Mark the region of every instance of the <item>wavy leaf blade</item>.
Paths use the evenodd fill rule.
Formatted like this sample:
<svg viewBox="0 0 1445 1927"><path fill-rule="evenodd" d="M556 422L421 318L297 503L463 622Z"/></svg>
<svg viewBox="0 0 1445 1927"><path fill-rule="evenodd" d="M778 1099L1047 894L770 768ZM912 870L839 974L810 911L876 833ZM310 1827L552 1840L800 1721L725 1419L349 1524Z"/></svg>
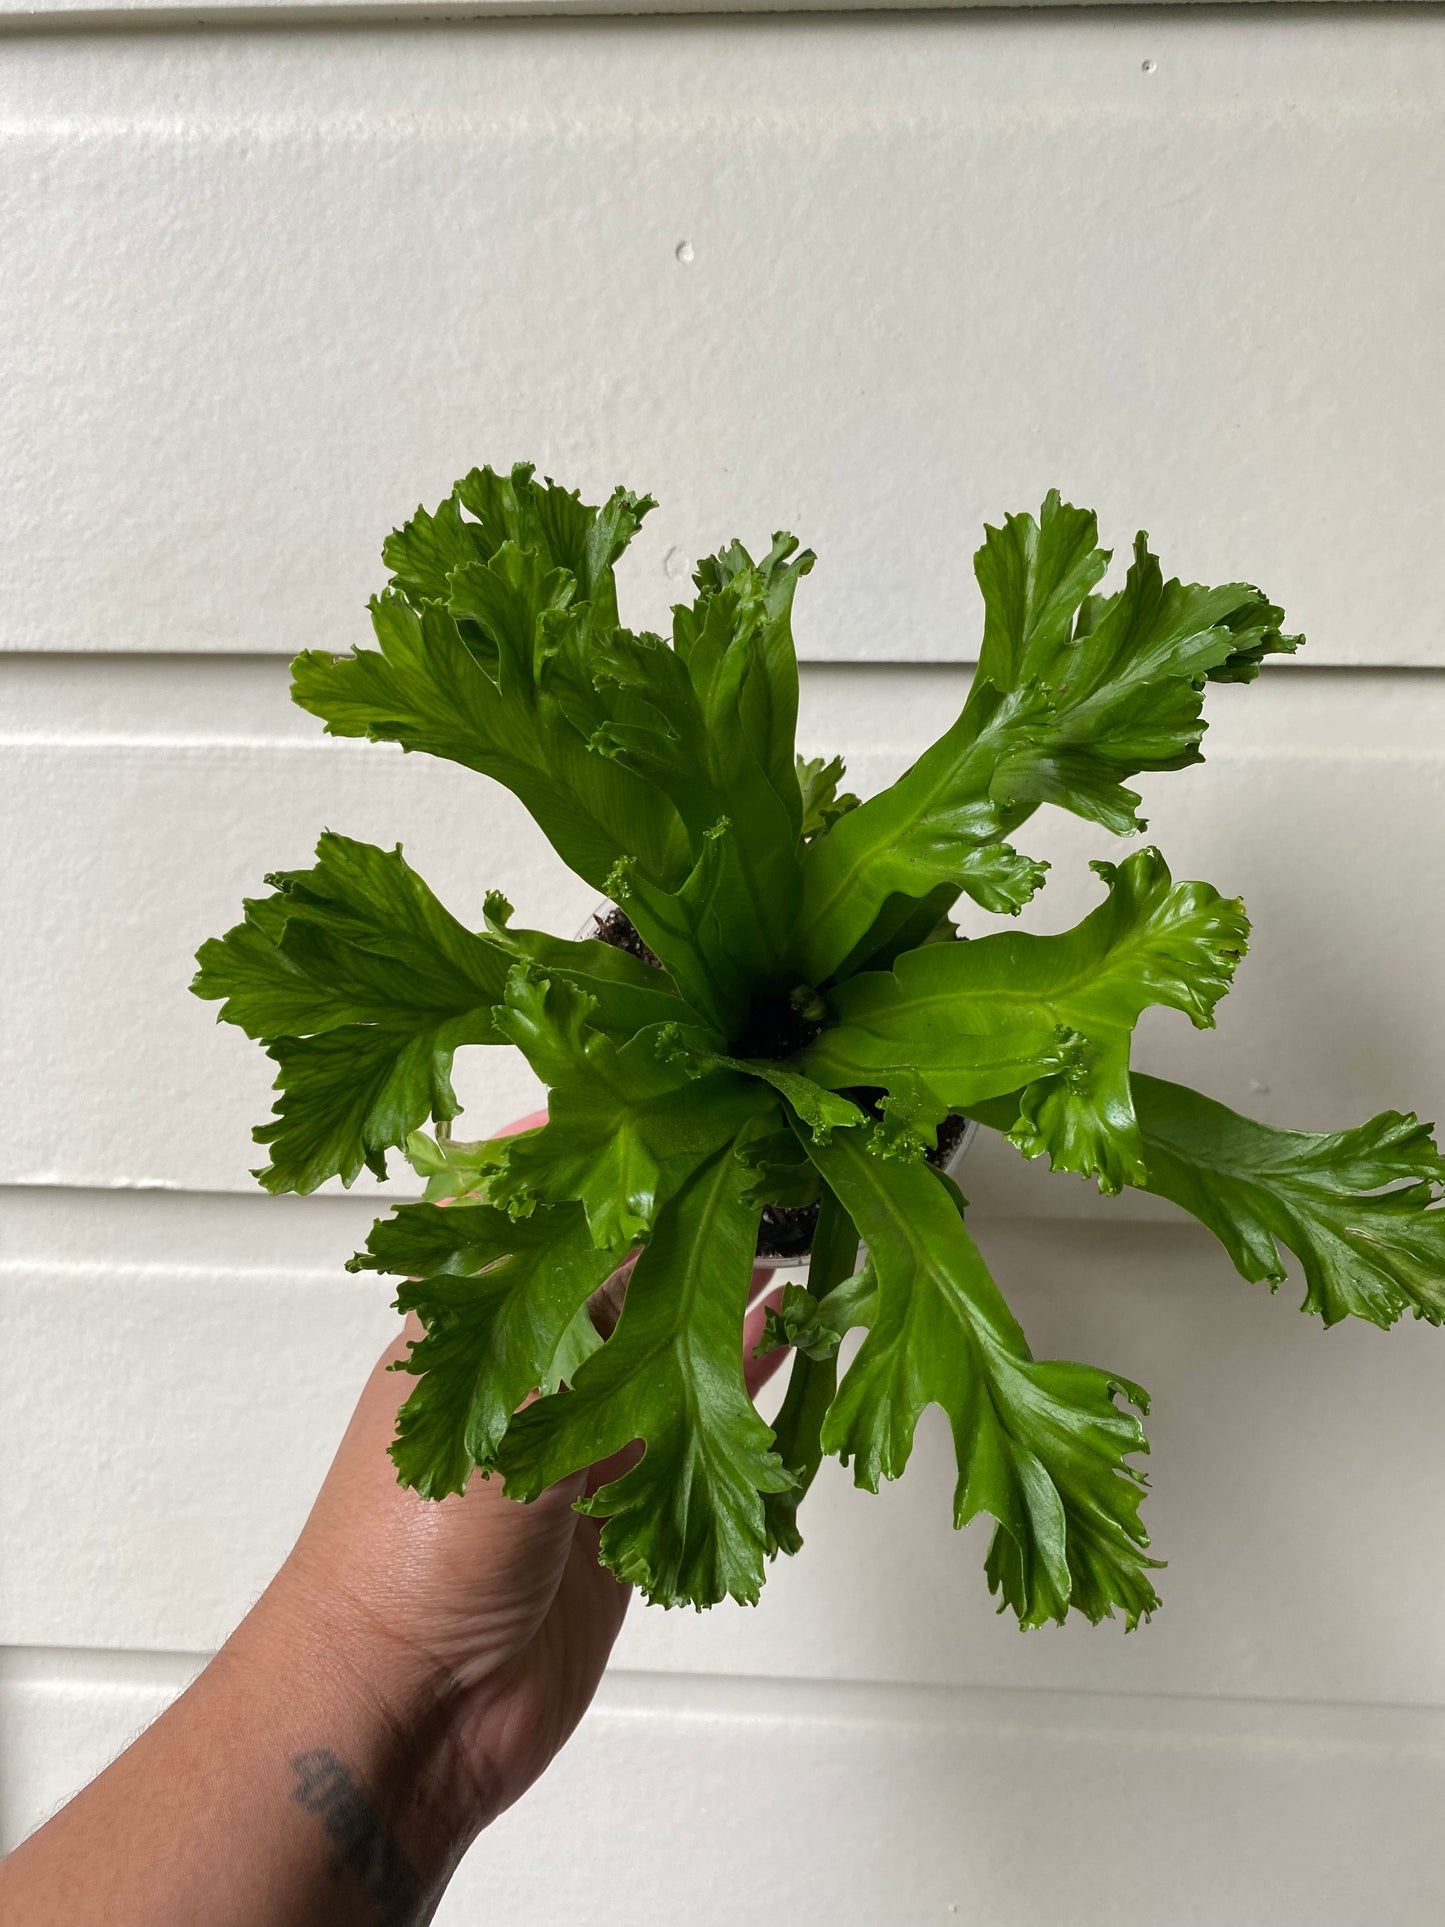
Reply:
<svg viewBox="0 0 1445 1927"><path fill-rule="evenodd" d="M543 666L564 637L604 635L617 624L613 564L651 502L619 490L600 511L552 484L535 482L530 464L519 464L508 478L474 469L433 517L422 511L386 544L394 585L371 605L378 648L338 656L312 649L293 663L293 700L321 718L332 734L366 737L461 763L501 782L519 797L567 864L600 889L614 864L629 854L663 884L675 884L685 872L685 837L668 798L629 772L593 753L546 690Z"/></svg>
<svg viewBox="0 0 1445 1927"><path fill-rule="evenodd" d="M836 1346L827 1354L797 1350L790 1368L788 1386L774 1424L775 1450L794 1481L789 1488L764 1495L764 1514L767 1556L794 1555L804 1543L796 1521L799 1507L818 1472L824 1452L821 1434L838 1385ZM833 1298L853 1272L858 1252L858 1231L831 1191L824 1190L809 1264L807 1292L814 1305Z"/></svg>
<svg viewBox="0 0 1445 1927"><path fill-rule="evenodd" d="M792 608L798 584L814 565L815 557L787 532L775 532L769 552L756 563L737 540L700 564L693 580L701 598L720 595L746 575L757 603L752 663L736 704L742 736L778 798L795 836L802 833L805 812L795 748L799 690L797 661L791 628ZM709 689L714 727L727 728L728 696L714 685ZM675 640L681 645L687 639L675 628Z"/></svg>
<svg viewBox="0 0 1445 1927"><path fill-rule="evenodd" d="M839 1022L803 1054L802 1069L828 1085L880 1085L906 1099L920 1081L943 1103L963 1110L1024 1087L1012 1138L1026 1156L1047 1154L1054 1168L1094 1178L1105 1192L1137 1180L1145 1167L1128 1082L1130 1036L1143 1010L1154 1003L1180 1009L1198 1027L1207 1027L1246 946L1248 925L1242 905L1202 883L1174 883L1160 852L1146 847L1117 867L1095 864L1107 885L1107 899L1074 929L1051 937L1007 930L964 943L931 944L897 957L891 971L862 974L835 987L829 998Z"/></svg>
<svg viewBox="0 0 1445 1927"><path fill-rule="evenodd" d="M725 920L688 918L690 938L704 956L739 957L751 976L764 985L781 975L791 947L801 882L797 848L802 812L794 749L797 700L796 667L787 620L797 568L783 559L797 544L782 536L762 565L754 565L739 543L702 566L695 605L675 609L673 647L653 635L571 633L548 662L548 685L589 747L666 795L687 830L693 864L701 863L709 840L726 831L726 859L735 882L736 914Z"/></svg>
<svg viewBox="0 0 1445 1927"><path fill-rule="evenodd" d="M1064 645L1071 639L1077 612L1107 569L1111 553L1098 548L1096 515L1063 503L1057 489L1047 495L1038 521L1026 513L1006 516L1001 527L986 526L984 543L975 556L975 574L984 600L985 618L977 675L1003 692L1050 668Z"/></svg>
<svg viewBox="0 0 1445 1927"><path fill-rule="evenodd" d="M792 1484L771 1448L772 1434L747 1395L742 1366L743 1318L751 1286L758 1208L743 1200L743 1171L729 1146L698 1172L659 1215L654 1235L632 1273L621 1318L611 1338L579 1368L571 1392L540 1400L517 1416L503 1444L499 1460L510 1496L529 1500L560 1479L642 1440L642 1459L578 1507L605 1520L600 1540L603 1563L658 1604L708 1606L728 1596L754 1604L761 1590L766 1539L762 1496Z"/></svg>
<svg viewBox="0 0 1445 1927"><path fill-rule="evenodd" d="M259 1039L307 1035L351 1024L398 1021L404 1013L453 1015L499 1002L510 963L490 937L473 934L450 915L397 849L389 851L326 831L319 840L313 869L273 875L274 895L246 903L246 922L201 946L192 991L205 1000L224 1000L220 1017Z"/></svg>
<svg viewBox="0 0 1445 1927"><path fill-rule="evenodd" d="M512 908L500 894L492 891L485 902L489 936L510 962L534 966L544 977L564 983L589 1001L588 1022L618 1042L625 1042L642 1030L666 1022L695 1021L697 1015L682 1001L666 973L610 943L593 938L566 940L543 931L511 927Z"/></svg>
<svg viewBox="0 0 1445 1927"><path fill-rule="evenodd" d="M1126 1461L1149 1448L1138 1420L1114 1403L1119 1393L1147 1411L1146 1394L1130 1381L1086 1365L1035 1360L963 1223L956 1193L927 1165L883 1162L846 1133L810 1152L866 1241L879 1286L869 1332L843 1379L822 1431L823 1448L853 1463L855 1482L871 1490L905 1470L921 1412L930 1404L942 1406L952 1429L958 1466L953 1522L959 1527L985 1512L999 1525L988 1563L990 1584L1026 1628L1064 1619L1071 1606L1095 1622L1120 1610L1131 1627L1157 1605L1139 1510L1143 1479Z"/></svg>
<svg viewBox="0 0 1445 1927"><path fill-rule="evenodd" d="M268 1192L308 1194L335 1175L349 1188L364 1166L380 1179L387 1177L386 1152L401 1147L429 1119L447 1122L461 1111L449 1078L454 1051L466 1045L495 1043L489 1011L481 1010L416 1029L378 1025L346 1026L309 1037L276 1039L265 1047L278 1066L273 1119L252 1131L255 1142L269 1148L271 1163L253 1173Z"/></svg>
<svg viewBox="0 0 1445 1927"><path fill-rule="evenodd" d="M379 1224L350 1268L421 1274L399 1287L397 1310L417 1313L425 1332L398 1367L419 1380L401 1409L391 1453L401 1482L430 1499L464 1491L474 1469L488 1469L519 1405L551 1372L588 1297L620 1263L626 1250L600 1251L594 1245L580 1207L568 1204L518 1222L488 1204L462 1203L445 1208L427 1204L405 1206ZM566 1376L583 1348L574 1344L561 1370Z"/></svg>
<svg viewBox="0 0 1445 1927"><path fill-rule="evenodd" d="M506 1004L495 1014L498 1031L518 1046L550 1090L548 1124L508 1142L489 1181L488 1196L520 1215L539 1205L580 1200L599 1247L637 1242L650 1236L657 1212L697 1167L733 1138L770 1100L755 1082L726 1069L695 1079L695 1065L667 1061L656 1048L662 1026L641 1030L620 1046L593 1025L591 1000L572 987L519 964L509 979Z"/></svg>
<svg viewBox="0 0 1445 1927"><path fill-rule="evenodd" d="M867 934L890 897L923 898L948 886L955 896L966 892L991 911L1017 913L1042 884L1046 866L1013 851L1003 840L1012 826L1006 812L988 795L996 756L990 742L980 740L975 718L967 711L894 785L845 814L806 848L803 860L802 906L799 921L799 967L809 982L820 982L832 975Z"/></svg>
<svg viewBox="0 0 1445 1927"><path fill-rule="evenodd" d="M1428 1127L1412 1116L1388 1111L1349 1131L1327 1134L1301 1133L1264 1125L1182 1086L1138 1074L1132 1080L1148 1169L1143 1187L1178 1204L1218 1236L1243 1278L1277 1287L1286 1275L1280 1247L1295 1253L1305 1274L1304 1311L1320 1316L1326 1328L1351 1315L1388 1329L1406 1310L1436 1326L1445 1321L1445 1210L1438 1202L1445 1166Z"/></svg>
<svg viewBox="0 0 1445 1927"><path fill-rule="evenodd" d="M334 1175L350 1185L364 1165L385 1177L385 1155L429 1119L450 1120L459 1110L448 1076L456 1048L502 1041L491 1017L506 981L510 958L490 937L470 932L449 914L401 855L328 832L319 840L314 868L272 876L275 895L247 903L246 922L200 948L193 989L201 998L224 1000L220 1015L262 1040L279 1067L275 1120L256 1129L256 1140L271 1147L271 1163L258 1175L268 1190L309 1192Z"/></svg>
<svg viewBox="0 0 1445 1927"><path fill-rule="evenodd" d="M1046 801L1126 835L1143 827L1127 780L1140 772L1178 769L1198 760L1206 680L1249 681L1267 654L1293 652L1301 639L1281 635L1282 612L1248 583L1209 588L1166 580L1141 533L1124 587L1111 597L1090 594L1109 557L1095 546L1094 517L1062 502L1055 490L1038 518L1014 515L989 533L974 562L986 609L980 665L961 716L891 789L861 805L808 849L804 876L804 954L817 982L850 953L891 893L920 896L946 882L969 892L987 909L1016 911L1042 880L1042 868L1010 851L1007 863L986 856Z"/></svg>

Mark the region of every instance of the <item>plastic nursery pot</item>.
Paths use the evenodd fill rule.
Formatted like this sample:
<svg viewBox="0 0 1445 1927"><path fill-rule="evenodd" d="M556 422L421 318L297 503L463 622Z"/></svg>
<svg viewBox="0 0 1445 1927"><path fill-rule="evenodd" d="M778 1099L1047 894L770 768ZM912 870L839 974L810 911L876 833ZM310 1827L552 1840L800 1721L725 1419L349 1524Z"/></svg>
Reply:
<svg viewBox="0 0 1445 1927"><path fill-rule="evenodd" d="M765 1205L758 1232L757 1259L779 1271L807 1268L818 1216L817 1204L798 1206ZM591 938L624 950L652 966L661 968L658 959L641 938L623 910L603 901L578 934L579 940ZM928 1161L951 1177L956 1177L979 1129L976 1121L952 1113L938 1127L936 1148L928 1154Z"/></svg>
<svg viewBox="0 0 1445 1927"><path fill-rule="evenodd" d="M760 1223L757 1250L758 1260L779 1272L807 1271L819 1208L815 1205L802 1207L766 1206ZM951 1113L938 1127L936 1150L927 1154L928 1162L955 1179L979 1129L977 1121Z"/></svg>

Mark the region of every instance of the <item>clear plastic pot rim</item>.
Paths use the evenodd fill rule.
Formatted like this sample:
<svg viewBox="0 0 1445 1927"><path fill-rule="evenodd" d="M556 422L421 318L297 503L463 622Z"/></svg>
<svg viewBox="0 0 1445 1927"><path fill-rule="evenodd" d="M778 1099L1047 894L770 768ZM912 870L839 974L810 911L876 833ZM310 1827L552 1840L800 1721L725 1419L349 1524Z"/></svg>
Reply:
<svg viewBox="0 0 1445 1927"><path fill-rule="evenodd" d="M800 1281L806 1279L812 1253L806 1252L795 1256L776 1258L759 1255L755 1262L758 1269L768 1269L788 1281ZM967 1154L976 1138L980 1127L976 1119L968 1119L958 1142L940 1168L946 1176L957 1181ZM860 1260L865 1247L860 1240Z"/></svg>

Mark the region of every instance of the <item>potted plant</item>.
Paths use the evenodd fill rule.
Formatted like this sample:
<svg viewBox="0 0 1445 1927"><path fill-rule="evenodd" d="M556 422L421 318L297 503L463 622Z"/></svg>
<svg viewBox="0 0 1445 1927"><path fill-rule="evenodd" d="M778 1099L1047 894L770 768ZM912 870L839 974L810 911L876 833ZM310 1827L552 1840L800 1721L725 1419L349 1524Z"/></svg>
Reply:
<svg viewBox="0 0 1445 1927"><path fill-rule="evenodd" d="M961 715L892 787L864 802L839 792L843 765L796 758L797 675L789 610L813 557L784 534L757 560L737 542L702 562L668 640L621 626L613 569L652 502L620 489L599 509L521 466L474 471L384 543L391 586L371 604L377 648L297 658L293 696L329 729L455 760L511 788L565 862L616 907L596 936L573 941L513 925L511 905L491 894L480 932L457 921L395 850L323 835L313 869L275 875L233 931L202 946L194 989L264 1045L279 1069L263 1186L303 1193L405 1150L430 1190L378 1223L353 1265L399 1276L398 1306L421 1320L393 1454L401 1481L434 1498L495 1473L519 1500L639 1440L642 1456L590 1498L606 1565L663 1604L757 1599L768 1554L798 1549L797 1507L824 1453L838 1455L868 1490L904 1471L922 1408L943 1407L958 1451L954 1525L992 1515L988 1584L1026 1628L1079 1612L1136 1622L1157 1604L1141 1508L1144 1390L1112 1370L1035 1357L968 1233L964 1198L937 1165L940 1134L979 1120L1055 1170L1168 1197L1211 1228L1245 1277L1277 1286L1290 1249L1321 1320L1445 1316L1445 1216L1433 1206L1444 1168L1426 1126L1395 1112L1328 1136L1275 1129L1131 1067L1131 1032L1147 1005L1169 1005L1207 1027L1246 946L1244 905L1201 882L1176 882L1154 847L1096 865L1101 902L1071 931L960 936L948 914L959 901L1014 916L1043 884L1045 868L1007 840L1046 802L1127 836L1141 828L1130 777L1199 762L1206 683L1253 680L1264 657L1299 646L1258 589L1167 582L1141 534L1122 586L1106 595L1094 516L1058 498L989 530L975 561L986 613L977 671ZM494 1143L453 1140L452 1053L483 1043L515 1045L550 1089L547 1123ZM740 1338L763 1219L812 1249L807 1285L788 1287L765 1341L795 1349L782 1411L770 1427L744 1393ZM620 1320L604 1343L588 1314L588 1297L639 1248ZM865 1336L840 1376L839 1340L856 1326Z"/></svg>

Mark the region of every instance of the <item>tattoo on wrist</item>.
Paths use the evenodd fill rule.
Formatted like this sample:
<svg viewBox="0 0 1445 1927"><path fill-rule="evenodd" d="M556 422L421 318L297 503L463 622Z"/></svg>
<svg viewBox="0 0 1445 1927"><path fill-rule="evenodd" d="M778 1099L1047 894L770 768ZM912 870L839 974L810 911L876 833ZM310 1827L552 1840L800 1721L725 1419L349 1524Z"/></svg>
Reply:
<svg viewBox="0 0 1445 1927"><path fill-rule="evenodd" d="M335 1878L344 1870L352 1874L376 1905L378 1927L419 1927L425 1896L419 1878L395 1844L382 1813L332 1749L318 1748L295 1754L289 1762L295 1778L293 1802L318 1818L337 1850L329 1868Z"/></svg>

